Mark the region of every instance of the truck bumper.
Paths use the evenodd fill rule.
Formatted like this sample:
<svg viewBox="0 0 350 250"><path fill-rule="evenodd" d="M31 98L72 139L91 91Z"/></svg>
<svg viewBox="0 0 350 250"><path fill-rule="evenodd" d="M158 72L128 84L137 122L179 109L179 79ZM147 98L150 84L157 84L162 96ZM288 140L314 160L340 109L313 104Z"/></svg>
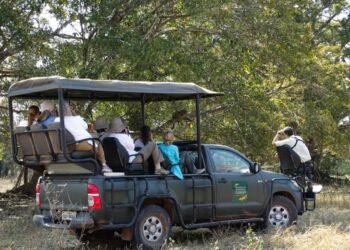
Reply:
<svg viewBox="0 0 350 250"><path fill-rule="evenodd" d="M33 221L35 225L46 228L61 229L84 229L91 228L94 226L94 222L92 218L87 216L83 217L79 217L72 219L69 223L65 224L61 223L53 223L51 217L43 215L34 215L33 217Z"/></svg>

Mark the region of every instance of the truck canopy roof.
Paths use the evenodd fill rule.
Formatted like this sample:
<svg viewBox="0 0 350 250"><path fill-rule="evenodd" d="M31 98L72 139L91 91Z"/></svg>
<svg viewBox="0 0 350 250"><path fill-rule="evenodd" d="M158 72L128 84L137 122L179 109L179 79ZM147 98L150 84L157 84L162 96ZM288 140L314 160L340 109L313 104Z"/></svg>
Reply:
<svg viewBox="0 0 350 250"><path fill-rule="evenodd" d="M205 88L199 86L193 83L171 82L158 82L136 81L110 80L72 79L57 76L32 78L15 83L9 88L8 97L31 98L41 98L52 99L58 97L58 89L62 89L65 98L74 99L116 100L133 101L141 100L143 97L145 102L181 100L192 99L198 95L202 98L222 95L222 93L211 91Z"/></svg>

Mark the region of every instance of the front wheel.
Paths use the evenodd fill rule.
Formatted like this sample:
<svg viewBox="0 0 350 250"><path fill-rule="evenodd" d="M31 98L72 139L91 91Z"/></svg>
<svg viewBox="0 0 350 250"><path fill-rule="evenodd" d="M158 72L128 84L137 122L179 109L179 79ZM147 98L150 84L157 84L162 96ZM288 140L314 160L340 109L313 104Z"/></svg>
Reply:
<svg viewBox="0 0 350 250"><path fill-rule="evenodd" d="M272 205L267 215L266 222L267 227L278 228L285 227L289 226L293 224L297 221L297 210L293 202L289 199L283 196L274 196L273 199Z"/></svg>
<svg viewBox="0 0 350 250"><path fill-rule="evenodd" d="M171 231L171 223L170 218L168 214L162 207L154 205L149 205L144 207L141 211L135 224L134 233L134 240L137 246L142 245L146 249L157 249L161 247L165 242L169 235Z"/></svg>

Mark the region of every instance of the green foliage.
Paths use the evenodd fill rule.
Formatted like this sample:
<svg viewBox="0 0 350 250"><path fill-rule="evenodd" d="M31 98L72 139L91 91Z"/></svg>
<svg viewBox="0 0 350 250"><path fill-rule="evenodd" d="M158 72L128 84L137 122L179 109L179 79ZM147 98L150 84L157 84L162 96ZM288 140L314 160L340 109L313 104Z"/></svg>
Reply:
<svg viewBox="0 0 350 250"><path fill-rule="evenodd" d="M144 80L157 81L161 80L195 82L205 87L225 93L224 97L202 101L202 133L204 142L220 143L235 147L255 160L263 163L270 162L274 153L271 141L276 130L292 123L308 144L321 171L330 172L321 159L328 151L340 158L349 158L350 131L337 129L337 121L349 113L349 48L350 31L348 11L350 5L346 0L324 1L310 1L306 0L290 1L266 0L230 1L134 0L128 1L72 0L36 1L2 1L0 9L0 66L1 92L6 92L11 82L18 79L43 75L56 75L102 79ZM102 115L109 117L122 116L128 120L131 128L136 131L141 125L139 103L119 104L89 102L78 104L79 113L91 121ZM154 128L160 127L172 118L174 112L185 108L191 116L194 109L193 103L146 104L146 122ZM179 139L188 139L196 134L194 122L172 123ZM6 114L3 108L0 113ZM1 120L6 119L2 114Z"/></svg>

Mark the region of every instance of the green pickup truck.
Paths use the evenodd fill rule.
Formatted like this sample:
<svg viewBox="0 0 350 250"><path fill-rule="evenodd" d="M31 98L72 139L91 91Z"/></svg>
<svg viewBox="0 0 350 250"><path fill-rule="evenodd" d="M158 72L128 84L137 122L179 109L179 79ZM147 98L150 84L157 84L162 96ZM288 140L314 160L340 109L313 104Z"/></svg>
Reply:
<svg viewBox="0 0 350 250"><path fill-rule="evenodd" d="M227 224L258 223L273 227L282 227L290 225L297 221L298 215L315 208L315 192L308 190L292 178L285 175L261 170L260 164L253 162L237 151L227 146L201 143L200 130L200 99L221 95L192 83L107 81L83 79L68 79L60 77L44 77L25 80L12 85L8 94L9 99L10 121L14 158L18 163L43 173L36 187L36 200L40 213L33 217L34 223L41 227L70 230L81 238L87 238L92 235L107 235L112 232L118 232L121 238L147 248L159 248L169 236L173 226L180 226L186 229L206 228ZM197 168L206 170L201 174L184 174L184 180L180 180L172 175L163 176L155 175L145 169L141 171L128 165L123 166L121 171L103 175L99 165L94 157L83 153L69 150L66 144L72 144L67 138L63 118L58 125L54 123L46 129L36 127L24 129L14 127L13 116L13 103L18 99L22 100L27 98L56 99L60 105L59 112L63 117L63 101L80 99L104 101L140 101L140 119L145 125L145 107L147 103L160 101L195 100L197 140L177 142L180 152L189 153Z"/></svg>

